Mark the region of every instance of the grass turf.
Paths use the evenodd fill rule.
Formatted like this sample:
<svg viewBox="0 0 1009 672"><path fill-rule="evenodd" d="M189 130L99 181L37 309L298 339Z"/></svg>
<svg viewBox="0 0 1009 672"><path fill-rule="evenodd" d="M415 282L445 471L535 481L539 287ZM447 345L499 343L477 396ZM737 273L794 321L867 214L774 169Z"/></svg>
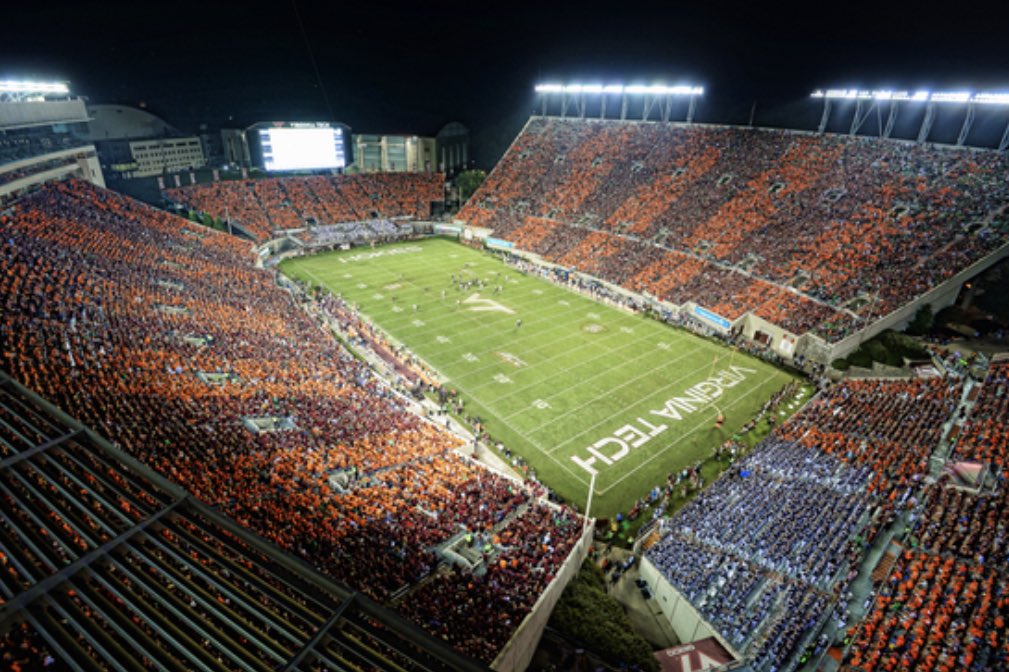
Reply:
<svg viewBox="0 0 1009 672"><path fill-rule="evenodd" d="M579 459L597 472L592 514L605 517L625 510L669 474L711 456L714 447L739 430L773 394L794 377L759 360L683 331L590 299L507 266L493 256L442 238L366 249L362 248L288 260L281 264L282 272L342 296L377 326L447 378L465 400L467 414L480 417L490 435L521 456L536 470L538 478L565 498L584 506L591 473L572 458ZM713 378L722 382L718 398L689 401L688 388ZM485 286L460 289L459 282L482 280ZM695 388L711 398L715 387ZM721 428L714 427L719 412L726 418ZM686 399L667 407L667 399ZM734 366L736 375L721 377Z"/></svg>

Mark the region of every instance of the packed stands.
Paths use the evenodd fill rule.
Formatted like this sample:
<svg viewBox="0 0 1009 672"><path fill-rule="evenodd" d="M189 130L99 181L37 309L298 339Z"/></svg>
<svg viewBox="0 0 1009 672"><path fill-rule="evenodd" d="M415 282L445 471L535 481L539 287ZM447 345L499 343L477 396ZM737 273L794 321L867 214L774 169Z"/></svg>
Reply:
<svg viewBox="0 0 1009 672"><path fill-rule="evenodd" d="M255 268L244 243L84 183L73 181L45 186L0 216L0 356L5 370L194 495L357 591L386 602L430 576L440 562L432 548L463 530L497 533L519 528L532 539L552 539L537 548L503 541L482 551L488 570L479 576L456 572L439 580L444 590L420 590L405 610L417 610L462 586L475 586L466 605L456 605L439 619L461 633L479 627L481 617L503 601L510 604L507 620L456 643L466 652L488 662L507 640L580 534L570 511L539 502L519 484L489 472L455 454L458 440L404 409L405 402L323 331L274 280L270 272ZM82 537L71 535L57 547L30 549L25 562L52 573L103 541L104 527ZM145 496L139 495L118 518L140 517ZM508 574L531 568L519 590ZM346 480L339 489L332 482L338 475Z"/></svg>
<svg viewBox="0 0 1009 672"><path fill-rule="evenodd" d="M1009 464L1009 360L993 362L968 418L959 435L954 454L960 459L974 460L1004 468Z"/></svg>
<svg viewBox="0 0 1009 672"><path fill-rule="evenodd" d="M494 235L551 260L678 304L690 300L732 320L749 311L795 333L814 332L833 342L869 320L888 314L1003 245L1009 238L1009 226L997 219L1009 203L1009 156L993 151L940 148L904 142L761 129L534 117L458 217L471 225L494 229Z"/></svg>
<svg viewBox="0 0 1009 672"><path fill-rule="evenodd" d="M779 667L832 606L835 587L848 569L850 539L863 530L869 518L870 498L865 489L869 470L850 467L838 459L777 439L768 439L673 518L666 530L666 536L648 551L648 557L678 591L685 596L737 651L754 662L754 670Z"/></svg>
<svg viewBox="0 0 1009 672"><path fill-rule="evenodd" d="M361 175L270 178L229 182L217 182L167 190L166 195L173 201L194 210L209 213L216 217L228 217L260 242L273 238L276 230L304 228L308 223L330 225L402 217L427 218L431 215L431 203L444 200L444 175L435 173L376 173Z"/></svg>
<svg viewBox="0 0 1009 672"><path fill-rule="evenodd" d="M779 669L833 611L864 551L880 532L906 512L915 510L929 472L929 457L940 444L945 426L957 411L964 389L959 378L920 380L846 380L822 393L665 524L665 536L646 554L666 578L735 649L753 663L754 670ZM983 514L988 521L1002 509L986 509ZM941 490L933 490L933 496L942 499Z"/></svg>
<svg viewBox="0 0 1009 672"><path fill-rule="evenodd" d="M192 499L186 492L124 456L5 376L0 379L0 495L4 501L0 543L0 647L4 669L200 669L204 670L343 669L475 670L480 667L361 596L342 589Z"/></svg>
<svg viewBox="0 0 1009 672"><path fill-rule="evenodd" d="M409 237L413 232L413 227L406 223L397 223L387 219L379 219L360 222L351 222L336 224L311 226L306 230L297 234L297 238L309 247L331 247L341 245L354 245L370 243L385 243L403 239Z"/></svg>
<svg viewBox="0 0 1009 672"><path fill-rule="evenodd" d="M810 448L818 449L852 464L865 464L873 470L868 489L892 501L906 497L909 491L928 471L928 459L939 442L945 422L952 416L963 392L960 379L933 379L891 380L885 384L872 380L844 380L810 402L800 416L778 430L779 434Z"/></svg>
<svg viewBox="0 0 1009 672"><path fill-rule="evenodd" d="M888 579L881 585L874 604L861 625L850 630L853 643L845 664L848 670L900 669L915 671L993 670L1009 668L1009 570L1006 563L1009 556L1006 522L1009 518L1009 489L1006 485L1006 458L1004 436L997 431L1005 415L1007 361L992 362L977 394L970 393L971 404L961 409L967 416L955 444L954 458L984 460L994 476L981 482L976 490L965 490L945 474L924 490L921 514L913 526L911 548L905 549Z"/></svg>
<svg viewBox="0 0 1009 672"><path fill-rule="evenodd" d="M944 672L1005 669L1009 661L1009 635L1004 624L1009 611L1005 570L962 561L952 556L906 550L901 556L893 572L880 591L873 609L857 632L844 670L905 670L925 672Z"/></svg>
<svg viewBox="0 0 1009 672"><path fill-rule="evenodd" d="M34 157L54 152L76 148L84 149L85 145L80 139L71 134L45 133L36 133L34 134L0 134L0 165Z"/></svg>
<svg viewBox="0 0 1009 672"><path fill-rule="evenodd" d="M1009 629L1005 628L1009 612L1009 578L1005 524L1009 511L1005 486L995 493L974 493L951 487L942 479L927 489L923 514L913 531L922 546L904 550L889 578L883 583L872 609L859 628L852 628L853 643L846 670L901 669L916 671L992 670L1005 669L1009 663Z"/></svg>

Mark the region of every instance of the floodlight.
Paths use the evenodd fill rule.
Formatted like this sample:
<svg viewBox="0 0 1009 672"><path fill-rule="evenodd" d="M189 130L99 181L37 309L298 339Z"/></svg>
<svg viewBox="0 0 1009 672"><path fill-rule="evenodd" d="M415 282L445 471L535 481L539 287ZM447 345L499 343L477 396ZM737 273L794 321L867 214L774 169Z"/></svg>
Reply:
<svg viewBox="0 0 1009 672"><path fill-rule="evenodd" d="M680 85L670 86L659 84L648 85L636 84L626 85L612 84L608 85L596 84L582 84L574 83L565 85L557 83L538 84L534 88L537 93L596 94L616 94L641 95L696 96L704 94L704 88L699 86Z"/></svg>
<svg viewBox="0 0 1009 672"><path fill-rule="evenodd" d="M906 91L879 90L873 91L868 91L853 89L834 89L822 90L818 89L811 94L811 98L834 99L854 99L863 100L870 99L880 101L904 101L961 104L967 103L991 105L1009 105L1009 93L999 92L942 91L934 92L926 90L918 90L912 94Z"/></svg>
<svg viewBox="0 0 1009 672"><path fill-rule="evenodd" d="M969 102L971 98L970 92L962 91L957 92L936 92L932 94L930 100L934 102L945 102L962 103Z"/></svg>
<svg viewBox="0 0 1009 672"><path fill-rule="evenodd" d="M998 105L1009 105L1009 93L1003 93L987 92L985 93L978 93L973 96L972 102L981 104Z"/></svg>
<svg viewBox="0 0 1009 672"><path fill-rule="evenodd" d="M65 82L40 82L9 80L0 80L0 92L5 93L36 93L69 94L69 88Z"/></svg>

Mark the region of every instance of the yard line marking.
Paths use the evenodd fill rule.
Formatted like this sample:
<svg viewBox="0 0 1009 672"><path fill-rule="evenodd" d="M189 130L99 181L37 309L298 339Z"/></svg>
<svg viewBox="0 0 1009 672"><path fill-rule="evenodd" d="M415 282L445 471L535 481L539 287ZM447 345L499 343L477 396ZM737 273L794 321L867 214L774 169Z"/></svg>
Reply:
<svg viewBox="0 0 1009 672"><path fill-rule="evenodd" d="M595 495L603 495L607 492L643 467L650 463L656 458L666 453L669 449L683 441L686 437L708 425L705 423L698 423L695 427L680 435L671 443L659 450L653 455L643 460L612 483L602 489L596 488ZM761 384L754 387L737 397L730 403L722 408L732 408L755 391L762 390L766 385L768 381L776 381L786 374L775 371L774 375L766 380Z"/></svg>
<svg viewBox="0 0 1009 672"><path fill-rule="evenodd" d="M548 458L556 464L573 478L584 486L589 485L583 476L573 471L570 466L561 460L554 457L544 449L540 443L530 437L520 429L505 420L501 420L501 416L496 410L492 404L482 402L478 400L475 402L486 409L494 415L496 419L517 435L526 440L530 446L534 448L543 456ZM466 387L458 384L457 388L471 398L476 399L476 397L468 392Z"/></svg>
<svg viewBox="0 0 1009 672"><path fill-rule="evenodd" d="M645 373L608 390L606 395L599 396L564 414L569 414L610 395L614 392L655 373L656 369L652 369ZM550 451L553 452L560 448L569 444L585 434L616 417L622 417L625 412L610 416L588 427L564 441L555 445ZM667 384L654 389L647 395L639 400L638 404L649 398L665 391L685 379L692 377L704 369L705 365L673 380ZM694 352L690 351L660 367L661 370ZM530 431L534 433L547 427L557 419L554 419Z"/></svg>
<svg viewBox="0 0 1009 672"><path fill-rule="evenodd" d="M526 387L530 388L539 385L551 379L580 368L582 364L594 361L603 357L610 357L613 353L605 353L599 357L580 362L578 366L565 368L556 374L539 380L534 384ZM581 380L580 385L602 376L612 374L612 369L600 366L597 372ZM654 352L646 351L638 355L621 361L621 365L638 361L644 357L654 356ZM691 350L673 359L669 360L659 368L664 368L668 364L678 361L700 350ZM584 404L553 418L546 424L550 424L560 418L564 417L574 411L578 410L588 404ZM616 388L607 389L602 396L593 397L592 401L609 396L615 390L625 385L621 385ZM653 368L641 376L634 378L631 382L654 373L657 369ZM546 395L546 399L554 398L565 393L562 391L554 394ZM525 413L528 409L524 409L508 416L512 417L518 413ZM624 347L635 347L640 344L635 342ZM529 431L535 432L542 427L538 427ZM512 396L520 390L516 391L505 396Z"/></svg>
<svg viewBox="0 0 1009 672"><path fill-rule="evenodd" d="M408 329L405 324L421 316L428 325L418 332L413 330L403 336L413 350L427 362L439 361L439 371L459 371L451 382L478 407L488 413L488 420L525 442L529 449L528 456L539 460L544 469L551 463L561 469L556 474L566 490L584 489L588 484L588 474L576 468L568 457L557 454L587 432L607 422L619 423L622 418L632 419L629 409L638 409L684 379L699 375L710 363L706 363L649 393L576 436L551 446L550 451L534 435L573 417L622 388L630 396L633 384L686 358L705 352L721 353L723 362L727 350L670 325L632 322L625 312L562 286L553 285L556 289L576 295L562 299L571 304L567 309L559 306L558 296L537 286L542 279L537 275L521 274L509 267L501 269L501 260L485 258L466 266L472 277L485 277L489 269L500 270L502 276L498 284L505 284L509 290L493 297L515 309L512 299L521 303L519 311L525 326L535 328L517 331L507 347L501 345L500 332L504 322L485 319L488 315L433 310L427 313L391 315L388 302L375 306L364 294L357 299L380 311L386 324L380 327L374 318L363 312L361 317L385 333ZM606 395L596 395L544 423L543 410L535 410L535 405L504 414L499 409L501 403L521 399L521 395L529 393L545 404L564 396L565 390L544 394L533 392L537 386L566 375L575 377L582 368L591 370L594 363L603 358L613 359L615 365L634 364L649 354L659 355L656 338L669 343L673 354L683 351L679 356L606 391ZM443 264L441 257L452 242L426 248L430 253L399 257L396 269L403 269L399 282L409 282L412 293L429 286L429 296L437 301L441 288L446 285L451 263ZM669 449L675 450L708 425L702 420L664 446L657 444L654 453L645 448L642 461L624 473L614 472L615 481L596 491L597 495L612 494L619 484L665 456L672 459ZM530 362L528 370L536 370L535 377L520 369L517 375L508 369L507 374L517 380L506 395L493 394L493 387L504 389L503 385L482 380L467 384L475 376L502 371L500 364L491 353L503 347ZM588 317L584 311L604 312L600 308L612 311L613 317L607 314L605 324L614 333L578 340L577 345L565 351L557 351L559 344ZM363 261L354 267L353 282L369 285L371 292L389 282L389 267L374 266ZM721 408L735 408L758 392L789 377L777 371L761 368L762 381ZM325 285L335 292L342 283L334 273L314 272L303 269L316 283ZM511 422L524 413L536 421L538 425L527 433ZM475 369L465 366L454 354L468 352L478 359ZM452 295L442 300L444 305L466 297L470 292L458 294L451 288ZM633 356L628 350L645 344L650 352ZM698 419L705 417L710 410L710 404L699 408ZM588 380L596 380L613 371L604 370L593 374ZM452 344L438 342L437 335L451 336ZM556 364L567 357L573 360L566 366ZM549 323L565 317L564 324L555 326ZM332 282L319 282L320 277L330 277ZM529 358L541 353L539 362ZM416 302L426 306L428 298ZM520 455L522 445L513 448ZM421 343L421 348L414 348L413 343ZM495 403L483 400L484 394Z"/></svg>

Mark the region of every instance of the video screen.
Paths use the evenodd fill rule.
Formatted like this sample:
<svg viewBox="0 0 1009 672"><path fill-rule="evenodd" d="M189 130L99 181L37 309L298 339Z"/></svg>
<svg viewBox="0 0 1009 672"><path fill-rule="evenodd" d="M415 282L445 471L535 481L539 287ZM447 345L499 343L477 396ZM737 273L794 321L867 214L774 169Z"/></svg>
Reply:
<svg viewBox="0 0 1009 672"><path fill-rule="evenodd" d="M347 163L344 152L343 129L326 127L316 128L282 128L260 129L259 133L264 169L268 171L286 171L324 169L343 169Z"/></svg>

